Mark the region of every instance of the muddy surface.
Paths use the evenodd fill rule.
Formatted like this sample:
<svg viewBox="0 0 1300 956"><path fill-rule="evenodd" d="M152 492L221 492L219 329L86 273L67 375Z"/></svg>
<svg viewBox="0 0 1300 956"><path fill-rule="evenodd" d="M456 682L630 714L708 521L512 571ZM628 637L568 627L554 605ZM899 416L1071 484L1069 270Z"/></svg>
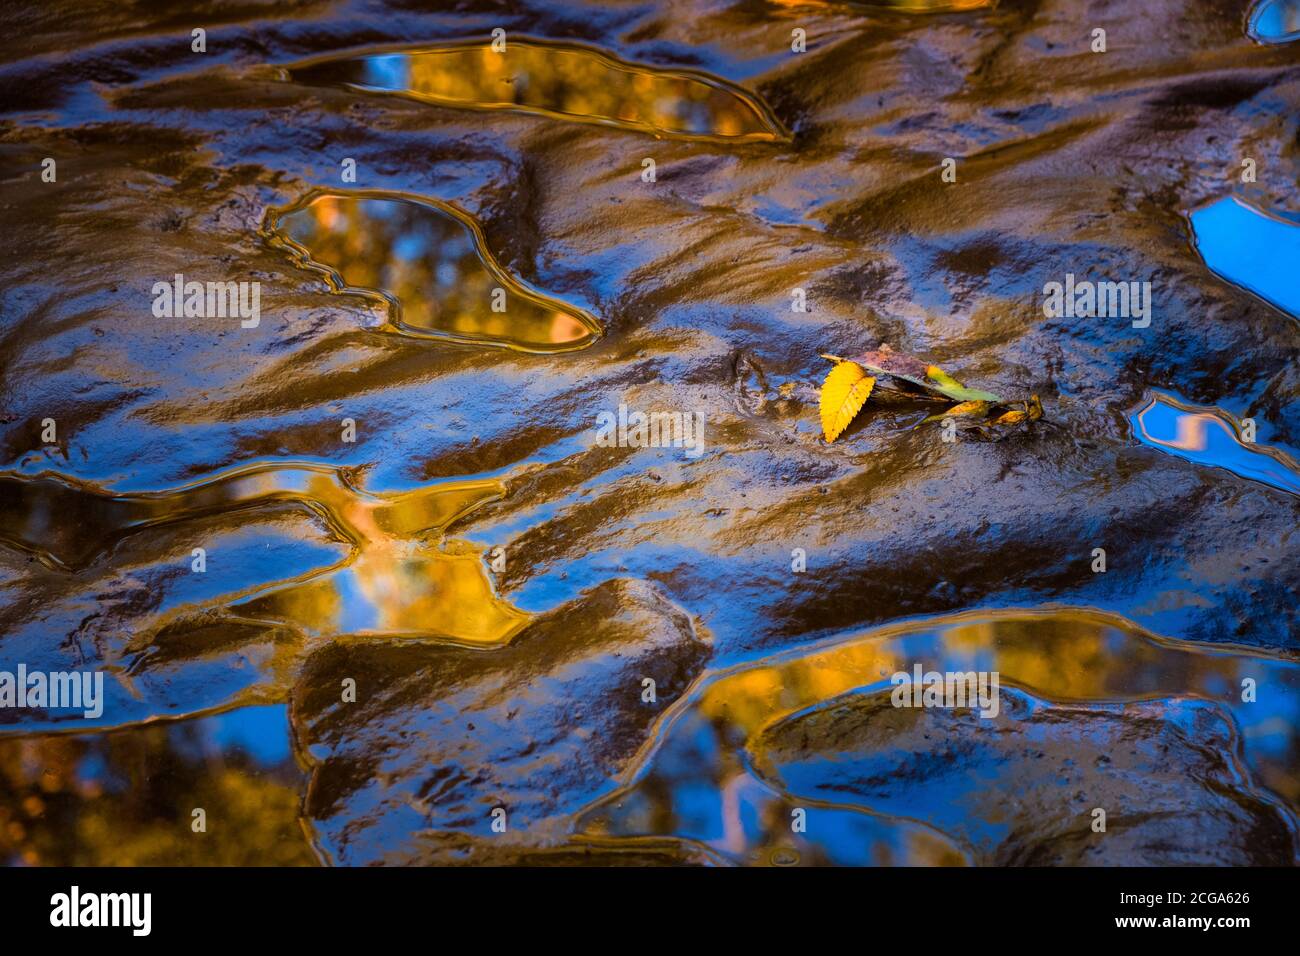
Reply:
<svg viewBox="0 0 1300 956"><path fill-rule="evenodd" d="M436 13L419 4L211 3L198 12L38 3L6 9L0 66L0 671L103 671L103 713L0 706L0 859L10 862L905 864L1294 863L1300 850L1300 396L1297 244L1300 233L1300 14L1293 2L839 4L835 3L470 3ZM828 354L856 356L885 344L938 365L970 387L1043 404L1042 422L945 440L932 400L881 387L836 442L823 440L817 400ZM890 707L890 674L924 668L1000 673L1000 714ZM1149 316L1045 314L1044 285L1080 281L1150 284ZM702 421L699 448L601 441L600 423L621 408ZM184 283L258 283L258 313L213 310ZM191 830L200 805L221 841Z"/></svg>

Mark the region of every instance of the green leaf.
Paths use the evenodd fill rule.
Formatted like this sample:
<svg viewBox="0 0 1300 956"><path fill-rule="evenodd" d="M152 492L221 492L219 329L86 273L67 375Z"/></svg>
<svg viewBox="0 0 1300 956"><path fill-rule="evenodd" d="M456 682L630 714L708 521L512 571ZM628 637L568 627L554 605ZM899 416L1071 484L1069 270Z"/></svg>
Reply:
<svg viewBox="0 0 1300 956"><path fill-rule="evenodd" d="M999 403L1004 400L997 395L981 390L968 388L958 382L937 366L930 365L926 370L930 383L925 386L958 402L990 402Z"/></svg>

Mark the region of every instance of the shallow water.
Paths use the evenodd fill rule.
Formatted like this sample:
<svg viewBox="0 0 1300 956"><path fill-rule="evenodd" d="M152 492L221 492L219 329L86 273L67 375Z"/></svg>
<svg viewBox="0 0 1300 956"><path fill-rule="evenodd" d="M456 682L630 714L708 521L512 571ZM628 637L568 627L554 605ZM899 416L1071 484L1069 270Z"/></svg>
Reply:
<svg viewBox="0 0 1300 956"><path fill-rule="evenodd" d="M499 49L476 41L452 46L342 58L329 58L286 68L283 74L290 82L338 86L371 93L392 93L430 104L466 108L519 110L567 120L592 121L662 134L741 141L773 141L787 136L763 104L741 89L708 75L653 69L623 62L605 52L576 46L503 39Z"/></svg>
<svg viewBox="0 0 1300 956"><path fill-rule="evenodd" d="M1169 396L1157 395L1132 417L1135 436L1143 443L1199 464L1222 468L1242 477L1261 482L1282 490L1300 494L1300 467L1286 453L1242 439L1242 427L1218 409L1185 407Z"/></svg>
<svg viewBox="0 0 1300 956"><path fill-rule="evenodd" d="M111 734L0 738L0 856L23 865L148 866L310 865L315 859L301 835L298 807L304 777L291 752L285 706L247 707L210 718L160 725L143 725ZM196 831L195 809L204 811L203 831Z"/></svg>
<svg viewBox="0 0 1300 956"><path fill-rule="evenodd" d="M18 6L0 46L0 202L0 671L102 671L104 712L0 706L0 858L14 864L174 862L771 864L1290 863L1297 861L1300 459L1300 281L1287 256L1296 233L1300 72L1294 43L1263 42L1288 7L1173 2L1088 9L1062 2L1014 3L465 4L435 12L408 4L213 8L203 54L191 50L190 23L160 11ZM861 355L886 343L1008 402L1042 397L1043 421L945 438L935 399L883 379L842 437L822 440L817 390L829 367L820 354ZM1004 684L999 715L889 706L889 674L924 668L998 671ZM1072 274L1080 281L1152 283L1149 326L1127 315L1046 317L1043 288ZM184 281L260 283L260 316L158 315L153 288ZM603 442L600 421L663 412L703 423L698 448ZM188 828L194 806L238 825L216 848ZM1099 805L1114 823L1105 835L1089 826Z"/></svg>
<svg viewBox="0 0 1300 956"><path fill-rule="evenodd" d="M1300 261L1300 223L1281 219L1230 195L1190 214L1198 250L1208 266L1228 281L1251 290L1292 316L1300 315L1300 279L1297 275L1297 265Z"/></svg>
<svg viewBox="0 0 1300 956"><path fill-rule="evenodd" d="M389 321L394 330L407 335L444 336L454 340L494 343L530 351L557 351L586 347L600 334L596 318L530 290L505 273L486 250L478 224L452 207L438 207L396 195L376 194L358 198L337 194L313 195L302 208L271 212L266 229L273 242L281 242L302 266L321 269L331 289L381 297L390 310Z"/></svg>
<svg viewBox="0 0 1300 956"><path fill-rule="evenodd" d="M667 723L631 784L585 816L585 830L605 837L672 832L734 862L769 861L780 847L770 845L794 807L815 807L807 833L776 838L798 860L842 863L848 844L861 863L929 865L957 862L1104 864L1140 855L1151 863L1291 863L1297 851L1288 809L1238 776L1239 748L1254 772L1290 799L1300 795L1300 768L1296 768L1300 665L1247 654L1216 652L1154 640L1117 617L1064 610L960 615L847 636L730 668L705 680ZM1001 700L1006 709L979 719L928 718L935 710L896 711L890 704L891 676L916 664L933 671L996 671L1016 692ZM1099 804L1129 820L1124 841L1106 840L1070 822ZM1234 703L1234 691L1246 677L1273 688L1270 705ZM1199 821L1197 837L1162 818L1173 809ZM944 845L917 824L928 824L954 841ZM1272 833L1263 846L1252 839L1258 828ZM1140 760L1126 761L1124 745L1133 744ZM1159 788L1164 807L1152 806L1152 788ZM1164 842L1173 839L1180 849L1171 855Z"/></svg>
<svg viewBox="0 0 1300 956"><path fill-rule="evenodd" d="M1251 35L1265 43L1289 42L1300 38L1300 3L1295 0L1263 0L1252 9L1249 22Z"/></svg>

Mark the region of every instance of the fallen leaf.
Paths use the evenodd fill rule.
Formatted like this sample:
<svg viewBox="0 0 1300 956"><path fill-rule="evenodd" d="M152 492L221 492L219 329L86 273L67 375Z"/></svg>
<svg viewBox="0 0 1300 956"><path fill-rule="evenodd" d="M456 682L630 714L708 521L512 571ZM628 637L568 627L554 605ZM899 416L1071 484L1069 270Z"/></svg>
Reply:
<svg viewBox="0 0 1300 956"><path fill-rule="evenodd" d="M838 360L826 377L820 393L820 413L824 436L829 444L841 435L861 409L870 394L875 382L874 378L867 376L863 368L855 362Z"/></svg>
<svg viewBox="0 0 1300 956"><path fill-rule="evenodd" d="M937 366L927 366L927 376L932 383L926 386L950 398L960 402L989 402L994 403L1002 401L1000 397L991 393L975 389L970 389L958 382Z"/></svg>
<svg viewBox="0 0 1300 956"><path fill-rule="evenodd" d="M912 355L894 350L886 344L882 344L879 349L865 353L852 359L872 372L902 379L927 390L959 402L984 401L999 403L1003 401L1000 396L980 390L968 388L953 378L940 367L926 363Z"/></svg>
<svg viewBox="0 0 1300 956"><path fill-rule="evenodd" d="M986 417L994 407L995 403L983 400L974 400L960 403L949 408L940 413L928 417L923 421L928 422L941 420L945 418L962 417Z"/></svg>
<svg viewBox="0 0 1300 956"><path fill-rule="evenodd" d="M1027 414L1022 410L1013 410L1005 413L992 421L992 425L1005 425L1022 423L1027 420Z"/></svg>
<svg viewBox="0 0 1300 956"><path fill-rule="evenodd" d="M926 387L926 372L929 365L911 355L893 350L888 344L882 344L878 350L865 352L853 360L880 374L888 375L909 381L919 386Z"/></svg>
<svg viewBox="0 0 1300 956"><path fill-rule="evenodd" d="M1024 407L1007 411L992 421L992 425L1006 425L1037 421L1042 417L1042 411L1041 402L1036 394L1027 401L1020 404Z"/></svg>
<svg viewBox="0 0 1300 956"><path fill-rule="evenodd" d="M959 418L959 428L987 433L992 426L1009 426L1037 421L1043 416L1042 407L1037 395L1025 401L1007 401L992 393L966 387L941 368L882 344L879 349L848 359L823 352L822 357L836 364L823 383L820 395L820 412L823 432L828 443L839 437L857 415L871 393L876 381L868 372L899 379L925 390L933 398L948 399L957 403L939 413L926 418L923 423Z"/></svg>

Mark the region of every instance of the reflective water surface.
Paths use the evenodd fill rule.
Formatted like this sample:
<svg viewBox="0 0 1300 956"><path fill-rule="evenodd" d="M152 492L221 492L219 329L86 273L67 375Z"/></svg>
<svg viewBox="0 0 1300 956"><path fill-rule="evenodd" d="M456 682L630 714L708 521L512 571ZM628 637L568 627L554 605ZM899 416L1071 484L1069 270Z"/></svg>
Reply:
<svg viewBox="0 0 1300 956"><path fill-rule="evenodd" d="M1226 469L1242 477L1261 482L1300 495L1300 466L1284 452L1257 444L1244 442L1240 434L1240 426L1219 409L1191 408L1166 395L1157 395L1132 417L1135 436L1143 443L1197 463Z"/></svg>
<svg viewBox="0 0 1300 956"><path fill-rule="evenodd" d="M1207 863L1292 862L1299 847L1290 811L1237 777L1235 750L1244 744L1247 760L1270 785L1293 799L1300 794L1300 664L1241 654L1215 653L1154 640L1123 620L1086 612L1064 610L962 616L882 629L733 667L707 679L669 721L634 782L586 815L586 829L604 835L668 834L688 838L735 862L771 863L775 840L801 861L932 865L953 862L1073 864L1139 859L1148 864L1194 859ZM996 671L1002 676L1002 709L986 718L973 711L899 710L890 704L891 676L917 663L940 672ZM1097 804L1126 822L1124 841L1098 840L1085 821ZM1244 677L1272 688L1271 705L1243 704L1235 692ZM791 808L812 806L807 832L789 833ZM1265 846L1251 844L1260 829L1269 833Z"/></svg>
<svg viewBox="0 0 1300 956"><path fill-rule="evenodd" d="M315 858L298 820L302 772L293 759L284 706L252 707L193 722L143 726L110 734L0 739L0 862L10 865L141 866L311 865ZM195 809L205 812L199 833Z"/></svg>
<svg viewBox="0 0 1300 956"><path fill-rule="evenodd" d="M1234 196L1230 196L1190 213L1198 250L1208 266L1229 281L1247 288L1300 320L1300 271L1296 268L1300 259L1300 222L1285 220L1254 207Z"/></svg>
<svg viewBox="0 0 1300 956"><path fill-rule="evenodd" d="M498 50L490 44L475 43L345 58L329 58L286 68L290 81L320 85L337 85L368 92L393 93L436 105L484 109L509 109L683 136L750 141L775 141L786 135L768 109L742 89L707 75L626 63L606 52L575 46L509 38Z"/></svg>
<svg viewBox="0 0 1300 956"><path fill-rule="evenodd" d="M525 288L502 271L483 247L482 231L462 213L405 198L322 194L296 209L274 213L267 226L273 237L282 241L300 263L325 269L334 289L381 295L390 308L389 322L397 331L414 335L443 335L461 340L491 342L527 350L546 351L585 347L600 333L594 317Z"/></svg>
<svg viewBox="0 0 1300 956"><path fill-rule="evenodd" d="M52 3L19 3L19 29L0 36L0 203L0 859L11 865L177 863L752 865L1291 864L1298 858L1300 314L1295 273L1297 71L1286 3L1201 4L735 2L295 5L221 7L200 55L162 7ZM916 668L999 674L999 711L892 707L891 674ZM894 356L854 421L829 445L818 412L827 355L880 357ZM1127 315L1047 317L1044 287L1066 279L1151 284L1149 326ZM152 288L179 275L199 283L258 282L258 318L154 314ZM4 694L18 670L102 674L102 714L8 702ZM1040 397L1042 416L1020 428L945 430L949 380L1014 403ZM702 422L702 445L609 440L600 423L639 413Z"/></svg>
<svg viewBox="0 0 1300 956"><path fill-rule="evenodd" d="M1293 41L1300 38L1300 3L1295 0L1259 0L1251 12L1249 20L1251 35L1262 41L1272 43Z"/></svg>

